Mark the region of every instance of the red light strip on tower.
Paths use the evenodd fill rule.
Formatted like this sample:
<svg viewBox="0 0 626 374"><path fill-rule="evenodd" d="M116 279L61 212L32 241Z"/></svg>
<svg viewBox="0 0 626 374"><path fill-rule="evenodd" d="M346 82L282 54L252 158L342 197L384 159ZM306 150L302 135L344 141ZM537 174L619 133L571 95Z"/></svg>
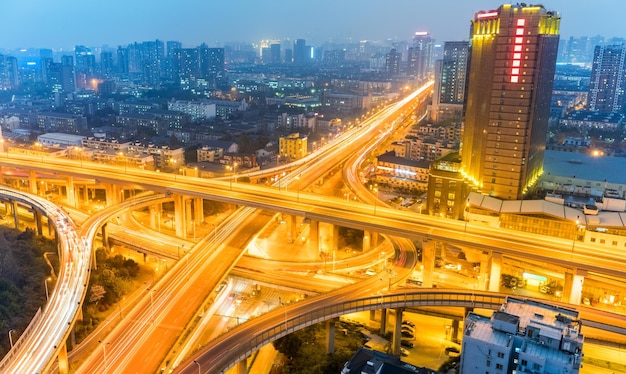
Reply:
<svg viewBox="0 0 626 374"><path fill-rule="evenodd" d="M522 55L523 43L524 28L525 24L525 19L517 19L517 26L515 34L516 36L514 39L514 50L512 62L511 75L511 83L518 83L519 81L520 68Z"/></svg>

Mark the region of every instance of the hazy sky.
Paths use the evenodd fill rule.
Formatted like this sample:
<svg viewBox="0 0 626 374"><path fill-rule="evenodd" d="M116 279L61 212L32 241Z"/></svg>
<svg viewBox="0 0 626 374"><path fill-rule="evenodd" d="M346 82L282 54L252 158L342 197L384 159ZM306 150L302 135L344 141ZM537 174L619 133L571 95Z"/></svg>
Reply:
<svg viewBox="0 0 626 374"><path fill-rule="evenodd" d="M205 42L212 47L224 42L239 41L257 42L262 39L307 39L307 44L317 44L331 39L335 41L356 40L382 40L387 39L408 40L415 31L428 31L438 41L467 39L470 19L476 11L496 8L503 2L483 0L263 0L59 0L0 0L0 48L72 48L77 44L92 46L128 44L135 41L160 40L177 40L190 47ZM561 36L597 35L626 37L626 28L623 17L626 12L626 0L536 0L550 10L559 11L562 17Z"/></svg>

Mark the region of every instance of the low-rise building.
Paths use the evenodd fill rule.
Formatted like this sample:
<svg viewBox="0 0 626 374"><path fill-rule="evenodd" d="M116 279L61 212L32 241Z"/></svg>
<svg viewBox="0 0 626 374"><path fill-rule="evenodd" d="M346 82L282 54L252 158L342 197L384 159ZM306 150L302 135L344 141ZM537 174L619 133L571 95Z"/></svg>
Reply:
<svg viewBox="0 0 626 374"><path fill-rule="evenodd" d="M490 317L471 312L465 318L460 365L460 374L483 373L487 374L508 373L563 373L576 374L580 372L584 336L581 333L581 322L577 311L531 300L508 297L503 306Z"/></svg>
<svg viewBox="0 0 626 374"><path fill-rule="evenodd" d="M383 373L406 374L436 374L436 371L426 368L415 366L402 361L398 357L365 348L359 348L359 350L354 354L350 360L346 362L340 374L372 374Z"/></svg>
<svg viewBox="0 0 626 374"><path fill-rule="evenodd" d="M191 118L192 121L212 119L216 117L216 103L210 103L207 101L191 101L177 100L173 100L168 103L168 109L171 111L177 111L188 114Z"/></svg>
<svg viewBox="0 0 626 374"><path fill-rule="evenodd" d="M569 114L564 118L559 121L560 125L568 127L575 127L581 129L592 129L615 130L624 124L624 116L620 113L605 113L590 111L577 111Z"/></svg>
<svg viewBox="0 0 626 374"><path fill-rule="evenodd" d="M417 161L395 156L395 152L388 152L377 157L375 181L380 185L395 189L410 191L418 191L422 192L427 190L428 184L428 175L430 164L428 161Z"/></svg>
<svg viewBox="0 0 626 374"><path fill-rule="evenodd" d="M87 121L85 117L72 114L47 112L36 115L36 122L37 126L40 131L49 132L79 133L87 129Z"/></svg>
<svg viewBox="0 0 626 374"><path fill-rule="evenodd" d="M277 121L277 127L282 127L288 131L309 131L313 132L316 128L317 118L315 115L310 115L302 113L296 114L291 115L287 113L283 113L278 116Z"/></svg>
<svg viewBox="0 0 626 374"><path fill-rule="evenodd" d="M37 137L37 142L42 145L51 147L54 146L63 147L78 146L82 146L82 140L86 137L78 135L63 133L45 133Z"/></svg>
<svg viewBox="0 0 626 374"><path fill-rule="evenodd" d="M280 157L287 158L291 160L296 160L300 159L304 157L308 154L308 145L306 136L302 136L298 133L294 133L284 137L279 137L279 153Z"/></svg>

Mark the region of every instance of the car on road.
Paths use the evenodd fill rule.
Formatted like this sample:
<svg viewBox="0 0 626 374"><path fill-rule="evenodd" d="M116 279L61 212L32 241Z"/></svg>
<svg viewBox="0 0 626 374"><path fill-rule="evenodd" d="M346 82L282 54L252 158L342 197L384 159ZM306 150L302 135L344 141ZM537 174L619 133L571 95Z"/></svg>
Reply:
<svg viewBox="0 0 626 374"><path fill-rule="evenodd" d="M401 336L405 338L413 339L415 338L413 334L409 331L404 330L401 332Z"/></svg>
<svg viewBox="0 0 626 374"><path fill-rule="evenodd" d="M408 348L413 348L414 346L413 342L410 341L405 339L402 339L401 341L401 345Z"/></svg>
<svg viewBox="0 0 626 374"><path fill-rule="evenodd" d="M405 350L407 349L401 348L400 349L401 355L403 356L407 356L409 355L409 351Z"/></svg>
<svg viewBox="0 0 626 374"><path fill-rule="evenodd" d="M414 328L415 326L415 324L413 322L405 320L403 320L402 323L402 325L411 326L409 327Z"/></svg>

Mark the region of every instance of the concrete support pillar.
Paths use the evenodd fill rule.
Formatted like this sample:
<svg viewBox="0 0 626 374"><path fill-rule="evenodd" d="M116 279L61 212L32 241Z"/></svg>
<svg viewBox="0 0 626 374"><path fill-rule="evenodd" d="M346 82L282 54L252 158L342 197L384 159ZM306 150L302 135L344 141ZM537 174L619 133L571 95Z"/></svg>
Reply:
<svg viewBox="0 0 626 374"><path fill-rule="evenodd" d="M502 254L497 252L492 252L491 257L490 271L489 280L489 291L494 292L499 292L502 261Z"/></svg>
<svg viewBox="0 0 626 374"><path fill-rule="evenodd" d="M297 221L296 223L297 218L295 215L291 214L289 216L289 221L287 224L289 225L287 237L287 243L292 244L290 243L295 243L296 239L297 239L296 230L298 227Z"/></svg>
<svg viewBox="0 0 626 374"><path fill-rule="evenodd" d="M161 209L162 211L161 203L157 203L159 204L154 204L149 206L150 222L150 228L154 230L156 230L160 232L161 216Z"/></svg>
<svg viewBox="0 0 626 374"><path fill-rule="evenodd" d="M467 316L469 313L474 311L474 308L472 307L465 307L464 310L464 316Z"/></svg>
<svg viewBox="0 0 626 374"><path fill-rule="evenodd" d="M185 226L185 236L183 237L193 236L195 222L193 218L192 199L183 197L184 208Z"/></svg>
<svg viewBox="0 0 626 374"><path fill-rule="evenodd" d="M376 310L372 309L369 314L369 319L373 321L374 320L376 319Z"/></svg>
<svg viewBox="0 0 626 374"><path fill-rule="evenodd" d="M335 328L336 322L339 318L332 318L334 319L327 320L326 323L326 353L329 354L333 354L335 351Z"/></svg>
<svg viewBox="0 0 626 374"><path fill-rule="evenodd" d="M111 249L109 246L109 232L107 228L108 223L105 223L100 230L100 232L102 235L102 245L107 251ZM93 259L94 257L94 266L96 257L94 253Z"/></svg>
<svg viewBox="0 0 626 374"><path fill-rule="evenodd" d="M237 366L237 370L238 374L247 374L248 370L247 365L247 359L245 358L238 362Z"/></svg>
<svg viewBox="0 0 626 374"><path fill-rule="evenodd" d="M422 276L422 283L423 287L429 288L433 287L433 280L435 265L435 242L432 240L424 239L422 242L422 265L423 269Z"/></svg>
<svg viewBox="0 0 626 374"><path fill-rule="evenodd" d="M37 210L33 210L34 221L35 221L36 226L38 235L41 236L43 235L42 224L42 213Z"/></svg>
<svg viewBox="0 0 626 374"><path fill-rule="evenodd" d="M584 278L587 274L587 271L580 269L574 269L572 272L568 271L565 275L564 287L563 292L563 297L565 301L571 304L576 305L580 305L581 300L582 296L582 290L584 282Z"/></svg>
<svg viewBox="0 0 626 374"><path fill-rule="evenodd" d="M330 245L329 252L331 252L337 250L338 244L339 233L338 231L339 227L336 225L332 225L331 235L330 240Z"/></svg>
<svg viewBox="0 0 626 374"><path fill-rule="evenodd" d="M110 250L108 236L108 231L106 228L108 224L106 223L104 223L101 228L101 230L102 244L105 249ZM95 254L94 257L95 259Z"/></svg>
<svg viewBox="0 0 626 374"><path fill-rule="evenodd" d="M183 196L175 194L173 195L174 203L174 210L175 232L176 236L186 238L186 224L185 220L186 214L185 216L184 210L185 206L183 202Z"/></svg>
<svg viewBox="0 0 626 374"><path fill-rule="evenodd" d="M402 321L404 308L396 308L395 311L396 315L392 340L392 354L396 356L401 356L400 346L401 348L401 337Z"/></svg>
<svg viewBox="0 0 626 374"><path fill-rule="evenodd" d="M110 184L105 184L105 191L106 205L107 207L115 205L119 203L120 202L119 198L118 187L114 185Z"/></svg>
<svg viewBox="0 0 626 374"><path fill-rule="evenodd" d="M484 290L488 289L490 273L491 272L490 261L490 256L488 252L482 252L480 255L480 267L478 279L478 285L477 289Z"/></svg>
<svg viewBox="0 0 626 374"><path fill-rule="evenodd" d="M48 235L52 235L53 231L53 228L50 220L47 216L46 219L46 223L48 230ZM56 231L55 233L55 240L56 238Z"/></svg>
<svg viewBox="0 0 626 374"><path fill-rule="evenodd" d="M310 220L309 225L309 243L310 249L316 252L316 253L319 252L319 221L314 220Z"/></svg>
<svg viewBox="0 0 626 374"><path fill-rule="evenodd" d="M58 372L61 374L65 374L69 373L69 364L67 352L67 347L65 342L63 342L57 358L58 360Z"/></svg>
<svg viewBox="0 0 626 374"><path fill-rule="evenodd" d="M76 196L73 176L68 176L66 179L66 196L67 204L72 207L76 207Z"/></svg>
<svg viewBox="0 0 626 374"><path fill-rule="evenodd" d="M84 205L89 205L89 189L87 183L85 183L83 191L83 197Z"/></svg>
<svg viewBox="0 0 626 374"><path fill-rule="evenodd" d="M459 326L460 323L458 319L453 319L452 321L450 333L450 340L455 343L458 342L458 338Z"/></svg>
<svg viewBox="0 0 626 374"><path fill-rule="evenodd" d="M13 217L14 221L14 225L15 229L19 229L19 224L18 207L18 203L15 201L13 201L12 204Z"/></svg>
<svg viewBox="0 0 626 374"><path fill-rule="evenodd" d="M375 247L378 243L379 233L377 232L372 232L371 235L371 245Z"/></svg>
<svg viewBox="0 0 626 374"><path fill-rule="evenodd" d="M29 193L36 195L40 195L38 193L37 181L36 176L36 172L34 171L30 171L29 174Z"/></svg>
<svg viewBox="0 0 626 374"><path fill-rule="evenodd" d="M383 335L386 333L387 317L387 310L383 308L382 310L381 308L381 315L380 330L380 334Z"/></svg>
<svg viewBox="0 0 626 374"><path fill-rule="evenodd" d="M198 224L204 223L203 201L203 199L201 198L194 198L193 203L194 217L194 221Z"/></svg>
<svg viewBox="0 0 626 374"><path fill-rule="evenodd" d="M369 231L364 231L363 240L363 246L362 251L363 253L368 252L371 248L371 232Z"/></svg>

